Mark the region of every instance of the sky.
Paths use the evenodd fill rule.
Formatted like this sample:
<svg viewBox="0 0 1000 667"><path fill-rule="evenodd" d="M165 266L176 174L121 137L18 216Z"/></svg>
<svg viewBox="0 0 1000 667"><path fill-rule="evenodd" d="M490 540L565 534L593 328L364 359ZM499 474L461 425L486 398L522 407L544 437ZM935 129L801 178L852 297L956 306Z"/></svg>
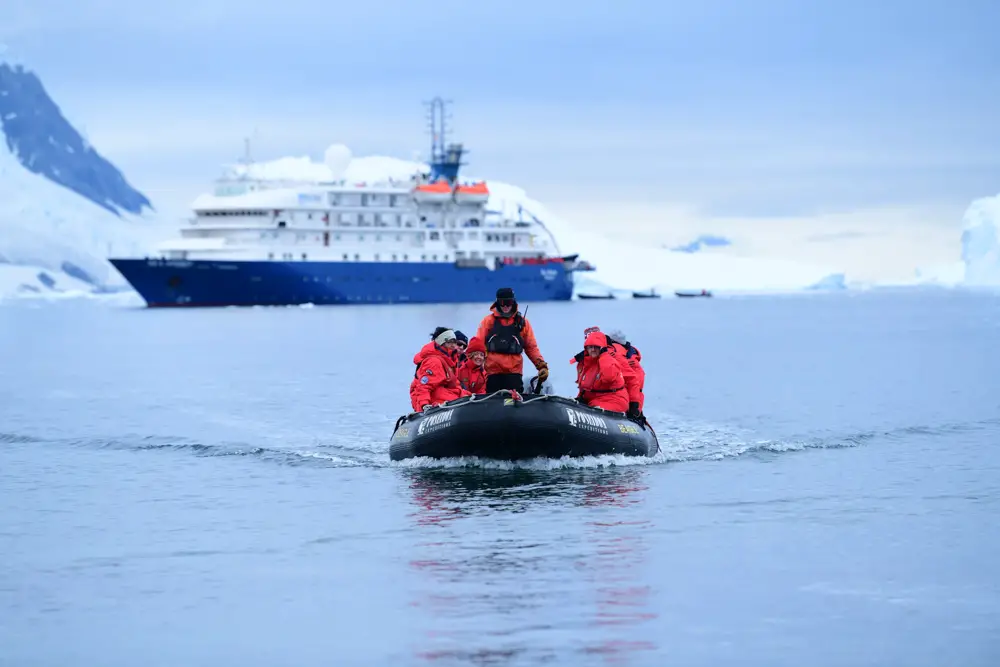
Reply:
<svg viewBox="0 0 1000 667"><path fill-rule="evenodd" d="M698 231L724 233L756 242L761 252L793 253L782 241L811 238L816 252L863 252L860 246L828 246L867 235L916 234L923 240L920 262L955 254L962 212L973 198L1000 193L1000 39L1000 4L992 0L745 0L557 2L508 0L445 4L398 0L364 3L323 0L180 0L153 4L124 0L6 0L0 8L0 41L39 75L70 121L163 210L178 213L219 174L221 164L240 158L247 135L256 159L308 154L319 160L329 143L346 143L356 155L383 154L409 159L428 150L424 102L437 94L451 100L452 131L470 150L468 172L520 185L554 211L591 228L614 225L645 240L669 242Z"/></svg>

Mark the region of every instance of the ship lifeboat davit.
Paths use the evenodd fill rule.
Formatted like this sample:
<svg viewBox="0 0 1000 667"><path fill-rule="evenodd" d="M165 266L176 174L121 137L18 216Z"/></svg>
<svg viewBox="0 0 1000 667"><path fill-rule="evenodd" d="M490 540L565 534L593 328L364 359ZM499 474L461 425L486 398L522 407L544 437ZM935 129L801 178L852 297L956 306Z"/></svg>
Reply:
<svg viewBox="0 0 1000 667"><path fill-rule="evenodd" d="M411 413L399 418L390 440L389 457L394 461L418 457L441 458L473 457L506 461L552 458L614 455L652 457L660 450L657 438L650 425L629 419L625 414L589 407L565 397L541 394L515 395L506 389L491 394L460 398L420 413Z"/></svg>
<svg viewBox="0 0 1000 667"><path fill-rule="evenodd" d="M489 200L490 193L485 182L481 181L476 183L468 185L460 185L456 187L454 196L457 203L461 204L465 203L480 204L484 204Z"/></svg>
<svg viewBox="0 0 1000 667"><path fill-rule="evenodd" d="M450 200L453 195L450 184L444 179L439 179L432 183L426 183L417 185L413 188L412 192L413 198L419 202L444 202Z"/></svg>

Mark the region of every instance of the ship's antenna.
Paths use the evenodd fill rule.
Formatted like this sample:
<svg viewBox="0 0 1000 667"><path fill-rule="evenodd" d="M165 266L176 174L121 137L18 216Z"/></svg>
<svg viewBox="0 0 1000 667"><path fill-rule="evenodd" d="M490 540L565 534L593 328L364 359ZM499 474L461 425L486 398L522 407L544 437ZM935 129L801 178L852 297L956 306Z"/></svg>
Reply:
<svg viewBox="0 0 1000 667"><path fill-rule="evenodd" d="M428 162L441 162L444 158L448 132L446 110L446 105L450 104L452 100L445 100L438 95L429 102L425 103L428 107L428 120L431 139L431 150Z"/></svg>

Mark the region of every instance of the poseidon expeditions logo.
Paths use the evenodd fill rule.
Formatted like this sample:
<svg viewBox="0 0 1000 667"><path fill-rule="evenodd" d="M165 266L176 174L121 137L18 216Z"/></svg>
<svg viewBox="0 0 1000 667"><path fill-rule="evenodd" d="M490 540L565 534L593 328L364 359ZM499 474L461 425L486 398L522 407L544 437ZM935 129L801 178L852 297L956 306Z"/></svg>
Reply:
<svg viewBox="0 0 1000 667"><path fill-rule="evenodd" d="M452 417L453 410L446 411L432 415L420 422L417 432L419 435L450 426L450 421Z"/></svg>
<svg viewBox="0 0 1000 667"><path fill-rule="evenodd" d="M570 408L566 408L567 415L571 426L582 429L604 434L608 434L608 428L607 424L603 418L579 411Z"/></svg>

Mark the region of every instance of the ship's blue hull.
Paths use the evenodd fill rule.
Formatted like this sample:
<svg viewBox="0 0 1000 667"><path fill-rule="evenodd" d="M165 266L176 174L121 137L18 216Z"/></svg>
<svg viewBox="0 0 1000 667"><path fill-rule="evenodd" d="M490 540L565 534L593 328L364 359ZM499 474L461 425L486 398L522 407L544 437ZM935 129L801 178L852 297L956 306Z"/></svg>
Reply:
<svg viewBox="0 0 1000 667"><path fill-rule="evenodd" d="M512 287L521 302L572 299L573 273L560 263L537 265L509 265L493 270L482 268L463 268L450 263L405 263L183 260L157 259L110 259L116 268L151 307L186 307L369 303L446 303L490 301L499 287Z"/></svg>

